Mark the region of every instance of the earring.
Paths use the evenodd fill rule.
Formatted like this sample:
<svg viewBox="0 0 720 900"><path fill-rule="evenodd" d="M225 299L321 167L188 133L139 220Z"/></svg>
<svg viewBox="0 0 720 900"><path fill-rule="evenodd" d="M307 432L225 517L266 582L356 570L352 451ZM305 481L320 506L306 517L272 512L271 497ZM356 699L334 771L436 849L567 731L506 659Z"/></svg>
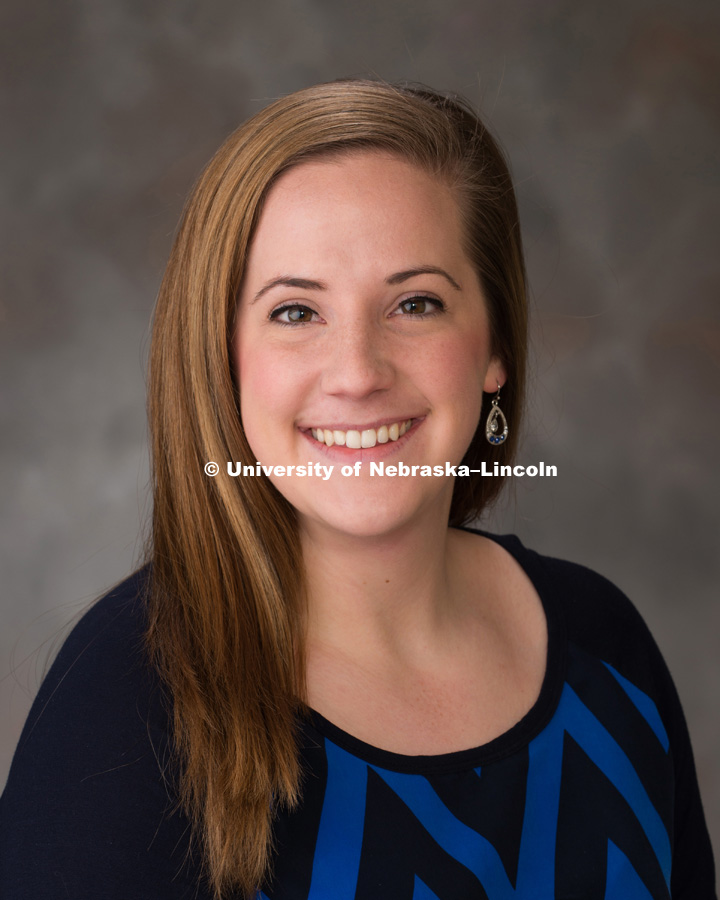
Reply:
<svg viewBox="0 0 720 900"><path fill-rule="evenodd" d="M498 445L504 442L508 435L509 431L506 418L499 407L500 390L500 386L498 381L498 388L496 396L492 400L492 408L488 416L486 423L485 431L488 442L494 445Z"/></svg>

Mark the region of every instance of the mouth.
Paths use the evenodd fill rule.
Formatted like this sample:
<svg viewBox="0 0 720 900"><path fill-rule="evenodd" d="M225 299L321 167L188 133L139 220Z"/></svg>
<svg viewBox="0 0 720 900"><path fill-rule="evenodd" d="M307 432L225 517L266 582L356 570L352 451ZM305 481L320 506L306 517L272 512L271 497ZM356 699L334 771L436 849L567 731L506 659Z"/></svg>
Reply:
<svg viewBox="0 0 720 900"><path fill-rule="evenodd" d="M378 445L396 442L420 420L411 418L382 425L376 428L363 428L344 430L315 427L308 429L315 441L328 447L341 446L351 449L370 449Z"/></svg>

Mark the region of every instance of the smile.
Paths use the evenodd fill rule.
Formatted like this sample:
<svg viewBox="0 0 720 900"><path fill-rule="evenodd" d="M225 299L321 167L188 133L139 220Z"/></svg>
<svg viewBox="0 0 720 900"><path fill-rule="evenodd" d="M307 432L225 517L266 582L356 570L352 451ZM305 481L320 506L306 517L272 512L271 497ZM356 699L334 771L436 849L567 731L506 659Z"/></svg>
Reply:
<svg viewBox="0 0 720 900"><path fill-rule="evenodd" d="M384 425L376 429L350 430L344 431L319 428L310 428L312 437L317 441L329 447L336 445L345 446L351 449L367 449L372 448L379 444L383 444L396 441L410 429L413 423L413 418L388 425Z"/></svg>

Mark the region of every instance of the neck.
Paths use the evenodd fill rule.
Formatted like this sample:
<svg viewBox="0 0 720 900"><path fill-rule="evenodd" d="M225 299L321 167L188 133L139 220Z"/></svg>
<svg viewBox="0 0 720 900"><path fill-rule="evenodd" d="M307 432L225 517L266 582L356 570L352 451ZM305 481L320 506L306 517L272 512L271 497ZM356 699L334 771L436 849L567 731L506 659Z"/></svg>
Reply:
<svg viewBox="0 0 720 900"><path fill-rule="evenodd" d="M435 641L452 618L462 592L460 569L453 558L456 533L447 527L447 515L419 517L390 533L381 536L361 537L335 532L306 523L301 530L307 582L307 645L309 654L316 647L330 648L354 657L390 654L393 658L411 657Z"/></svg>

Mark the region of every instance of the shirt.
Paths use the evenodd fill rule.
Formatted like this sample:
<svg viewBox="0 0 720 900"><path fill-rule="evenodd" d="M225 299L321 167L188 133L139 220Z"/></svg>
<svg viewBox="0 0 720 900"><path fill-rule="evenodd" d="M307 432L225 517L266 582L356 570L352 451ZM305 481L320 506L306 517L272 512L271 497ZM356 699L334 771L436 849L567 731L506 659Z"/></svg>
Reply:
<svg viewBox="0 0 720 900"><path fill-rule="evenodd" d="M661 900L711 900L715 898L713 858L699 794L690 742L677 693L658 648L634 606L614 585L588 569L531 552L517 538L487 535L507 549L530 577L544 606L548 628L547 668L540 695L526 716L506 733L478 748L432 756L407 756L375 748L344 732L315 712L297 723L303 779L302 803L294 813L280 811L275 824L276 852L271 876L258 895L263 900L528 900ZM70 634L43 683L26 723L0 804L0 894L8 900L62 898L103 900L210 898L189 822L177 805L170 722L163 687L143 651L146 569L141 569L96 603Z"/></svg>

